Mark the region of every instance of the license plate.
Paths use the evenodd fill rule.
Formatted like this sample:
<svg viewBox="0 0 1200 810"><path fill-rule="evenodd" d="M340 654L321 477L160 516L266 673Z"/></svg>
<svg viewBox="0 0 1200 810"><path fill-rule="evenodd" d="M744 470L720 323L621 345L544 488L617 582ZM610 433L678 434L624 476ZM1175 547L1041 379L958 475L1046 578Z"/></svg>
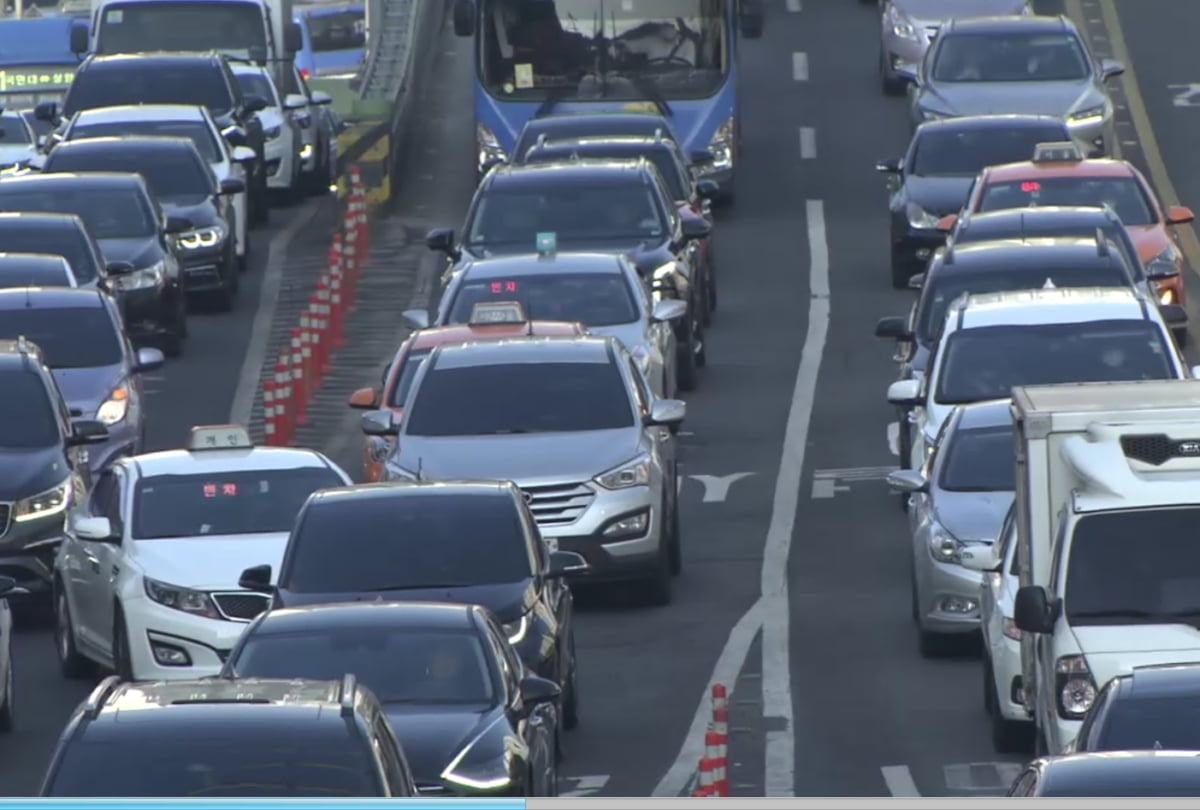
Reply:
<svg viewBox="0 0 1200 810"><path fill-rule="evenodd" d="M544 538L545 544L549 552L554 552L559 550L558 543L557 539L553 538Z"/></svg>

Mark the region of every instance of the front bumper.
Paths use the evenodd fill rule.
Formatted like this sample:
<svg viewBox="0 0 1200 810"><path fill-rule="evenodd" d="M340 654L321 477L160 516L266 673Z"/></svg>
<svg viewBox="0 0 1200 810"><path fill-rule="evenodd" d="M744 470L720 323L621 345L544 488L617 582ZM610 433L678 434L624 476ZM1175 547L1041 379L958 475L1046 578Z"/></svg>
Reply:
<svg viewBox="0 0 1200 810"><path fill-rule="evenodd" d="M936 250L945 245L946 234L933 228L914 228L906 221L902 227L894 225L892 230L891 247L893 265L905 265L910 267L913 275L924 271L929 259Z"/></svg>
<svg viewBox="0 0 1200 810"><path fill-rule="evenodd" d="M174 332L179 310L177 299L178 291L168 284L160 286L120 291L121 308L129 337L134 340L144 340L156 338Z"/></svg>
<svg viewBox="0 0 1200 810"><path fill-rule="evenodd" d="M120 422L107 426L110 438L102 444L88 446L80 450L85 455L89 469L95 476L116 458L126 455L134 455L140 451L141 430L134 420L127 417Z"/></svg>
<svg viewBox="0 0 1200 810"><path fill-rule="evenodd" d="M590 482L579 486L595 493L591 503L578 519L567 525L554 525L539 518L539 530L550 545L582 555L588 561L589 569L571 580L580 582L600 582L638 580L653 574L661 564L661 552L663 516L661 496L649 487L633 487L623 490L605 490ZM647 513L646 530L639 535L614 538L603 533L615 522L639 513ZM532 509L538 514L536 497Z"/></svg>
<svg viewBox="0 0 1200 810"><path fill-rule="evenodd" d="M916 568L918 615L921 629L928 632L947 633L965 633L979 630L980 624L979 598L981 591L981 574L958 565L938 562L931 558L925 548L916 551L924 560L918 559Z"/></svg>
<svg viewBox="0 0 1200 810"><path fill-rule="evenodd" d="M999 710L1005 720L1011 721L1030 722L1030 717L1023 702L1020 698L1021 690L1022 670L1020 648L1021 643L1006 636L991 651L993 675L995 679Z"/></svg>
<svg viewBox="0 0 1200 810"><path fill-rule="evenodd" d="M229 259L232 252L229 247L229 241L234 237L230 233L220 244L209 247L184 250L180 253L185 293L199 293L223 289L226 285L226 277L230 271L228 265Z"/></svg>
<svg viewBox="0 0 1200 810"><path fill-rule="evenodd" d="M6 504L3 508L0 539L0 575L9 576L15 579L19 588L31 593L47 592L53 573L54 562L65 531L65 512L31 520L18 522L11 519L12 504Z"/></svg>
<svg viewBox="0 0 1200 810"><path fill-rule="evenodd" d="M145 596L123 602L133 679L138 680L178 680L210 676L218 673L248 623L204 618L162 606ZM156 660L154 649L180 651L187 655L187 665L166 665Z"/></svg>
<svg viewBox="0 0 1200 810"><path fill-rule="evenodd" d="M298 157L296 150L292 148L292 138L281 135L265 143L264 152L266 161L267 183L269 188L278 189L290 189L293 181L293 166Z"/></svg>

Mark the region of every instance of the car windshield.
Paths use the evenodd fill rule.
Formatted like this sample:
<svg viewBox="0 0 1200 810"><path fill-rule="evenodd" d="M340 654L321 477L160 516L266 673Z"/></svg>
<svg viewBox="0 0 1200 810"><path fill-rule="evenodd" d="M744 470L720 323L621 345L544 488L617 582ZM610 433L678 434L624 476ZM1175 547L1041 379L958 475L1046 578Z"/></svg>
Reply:
<svg viewBox="0 0 1200 810"><path fill-rule="evenodd" d="M235 75L244 95L254 95L259 96L267 102L268 106L276 107L281 106L273 85L265 75L258 73L237 72Z"/></svg>
<svg viewBox="0 0 1200 810"><path fill-rule="evenodd" d="M685 185L686 181L682 173L683 170L671 152L664 148L649 148L643 151L634 151L624 146L601 143L594 144L552 145L546 148L533 150L526 154L524 162L532 164L540 163L566 161L574 158L600 160L635 160L640 157L644 157L653 163L663 180L672 201L681 202L688 199L690 195Z"/></svg>
<svg viewBox="0 0 1200 810"><path fill-rule="evenodd" d="M612 430L634 427L633 407L624 381L614 364L605 362L581 363L549 362L481 365L456 368L437 368L425 374L406 415L404 435L439 437ZM479 407L480 397L486 397L487 407Z"/></svg>
<svg viewBox="0 0 1200 810"><path fill-rule="evenodd" d="M191 140L207 163L220 162L223 158L210 127L206 121L170 120L151 121L139 120L104 122L78 123L69 130L69 140L79 140L87 138L129 136L142 136L183 137Z"/></svg>
<svg viewBox="0 0 1200 810"><path fill-rule="evenodd" d="M1200 546L1195 541L1195 528L1200 520L1200 506L1184 506L1095 513L1082 516L1075 526L1067 563L1064 599L1066 615L1072 625L1173 624L1200 626ZM1131 538L1136 538L1137 553L1130 554Z"/></svg>
<svg viewBox="0 0 1200 810"><path fill-rule="evenodd" d="M139 195L131 195L129 186L105 188L48 189L38 190L27 187L24 191L18 184L14 183L5 188L0 184L0 210L14 212L59 213L79 215L95 239L143 239L157 234L157 224L144 199Z"/></svg>
<svg viewBox="0 0 1200 810"><path fill-rule="evenodd" d="M1099 207L1106 205L1113 209L1125 226L1143 226L1157 223L1157 217L1139 182L1133 177L1103 177L1067 176L1063 177L1041 177L1029 180L989 183L983 191L978 208L982 212L1038 206L1076 206Z"/></svg>
<svg viewBox="0 0 1200 810"><path fill-rule="evenodd" d="M230 665L239 678L340 680L346 672L351 672L384 703L445 704L494 704L495 695L489 663L478 637L473 632L412 628L400 628L374 624L351 627L339 626L302 632L275 633L263 631L252 632Z"/></svg>
<svg viewBox="0 0 1200 810"><path fill-rule="evenodd" d="M346 50L356 50L365 48L366 42L364 9L348 9L319 13L312 13L305 16L305 22L309 32L312 50L317 53L322 53Z"/></svg>
<svg viewBox="0 0 1200 810"><path fill-rule="evenodd" d="M668 231L668 225L653 188L639 181L633 183L596 185L560 183L515 189L491 188L481 194L468 226L468 243L473 246L526 246L531 250L536 247L538 234L555 233L558 242L619 239L633 242L663 239Z"/></svg>
<svg viewBox="0 0 1200 810"><path fill-rule="evenodd" d="M0 257L0 287L6 288L25 287L45 287L78 286L68 267L61 262L37 261L32 262L18 258Z"/></svg>
<svg viewBox="0 0 1200 810"><path fill-rule="evenodd" d="M1047 123L1036 125L1002 125L987 128L976 126L955 130L945 126L923 130L917 137L911 158L909 173L918 176L942 176L975 177L984 167L1028 160L1039 143L1069 140L1070 136L1063 124Z"/></svg>
<svg viewBox="0 0 1200 810"><path fill-rule="evenodd" d="M1048 222L1032 216L1027 222L1022 214L1022 223L1009 226L1000 226L992 223L982 224L978 219L972 218L969 226L957 231L953 237L955 245L968 244L983 241L1044 238L1049 239L1095 239L1097 230L1102 231L1106 238L1121 248L1121 252L1136 279L1144 279L1144 269L1138 257L1138 251L1125 227L1117 222L1105 221L1101 223L1084 221L1078 223Z"/></svg>
<svg viewBox="0 0 1200 810"><path fill-rule="evenodd" d="M21 336L38 345L48 366L54 369L89 368L118 365L123 362L124 356L120 334L107 307L97 306L58 308L49 307L13 308L5 309L0 317L0 340L15 340Z"/></svg>
<svg viewBox="0 0 1200 810"><path fill-rule="evenodd" d="M105 54L139 53L151 49L162 52L201 52L215 50L241 59L264 60L269 56L267 45L267 29L262 6L248 2L206 2L202 0L175 0L171 2L154 2L106 3L97 32L97 52Z"/></svg>
<svg viewBox="0 0 1200 810"><path fill-rule="evenodd" d="M289 557L280 578L282 588L298 593L360 593L376 591L438 589L527 582L535 572L519 511L507 491L492 494L412 493L339 501L335 496L309 505L289 544Z"/></svg>
<svg viewBox="0 0 1200 810"><path fill-rule="evenodd" d="M73 227L56 228L52 229L23 227L18 220L0 227L0 243L7 251L59 255L66 259L71 266L77 280L81 285L95 280L99 271L89 238L81 229ZM3 207L3 196L0 194L0 208Z"/></svg>
<svg viewBox="0 0 1200 810"><path fill-rule="evenodd" d="M426 349L409 351L397 376L397 381L388 400L390 407L403 407L411 390L414 379L432 350Z"/></svg>
<svg viewBox="0 0 1200 810"><path fill-rule="evenodd" d="M667 99L710 97L722 86L731 66L733 31L725 3L699 0L485 0L479 4L480 40L484 44L479 63L484 88L492 95L511 101L621 100L649 103L656 97Z"/></svg>
<svg viewBox="0 0 1200 810"><path fill-rule="evenodd" d="M1068 33L977 33L953 33L942 38L932 65L932 78L939 82L1055 82L1082 81L1091 75L1088 58L1075 35Z"/></svg>
<svg viewBox="0 0 1200 810"><path fill-rule="evenodd" d="M209 168L191 149L136 149L126 148L104 149L74 149L68 146L51 152L45 161L44 172L107 172L140 174L160 201L195 202L215 193L215 181Z"/></svg>
<svg viewBox="0 0 1200 810"><path fill-rule="evenodd" d="M24 117L19 113L5 113L0 118L0 145L28 145L32 144L31 134L24 122Z"/></svg>
<svg viewBox="0 0 1200 810"><path fill-rule="evenodd" d="M219 117L232 109L233 100L223 74L216 65L206 60L192 64L143 64L134 59L120 64L103 64L78 72L63 102L62 115L68 118L81 110L136 104L181 104L207 107L213 115ZM139 4L158 8L171 7L174 3ZM221 3L222 6L245 6L252 9L253 4ZM148 42L161 42L161 38L151 35Z"/></svg>
<svg viewBox="0 0 1200 810"><path fill-rule="evenodd" d="M329 467L300 467L291 469L237 470L207 474L153 475L141 478L135 489L132 511L132 536L139 540L290 532L301 507L312 493L321 489L343 486L344 480ZM242 462L230 461L231 468L241 466Z"/></svg>
<svg viewBox="0 0 1200 810"><path fill-rule="evenodd" d="M940 489L952 492L987 492L1015 490L1015 465L1013 457L1013 430L1010 426L954 430L945 448L938 483Z"/></svg>
<svg viewBox="0 0 1200 810"><path fill-rule="evenodd" d="M460 286L447 319L448 324L465 324L470 322L473 309L478 304L502 301L519 301L529 319L576 322L588 327L601 327L632 323L640 318L625 276L619 273L595 274L571 273L559 275L548 274L525 275L519 278L469 281Z"/></svg>
<svg viewBox="0 0 1200 810"><path fill-rule="evenodd" d="M1152 698L1140 697L1112 701L1105 716L1097 750L1200 750L1200 697L1194 694L1182 694L1177 696Z"/></svg>
<svg viewBox="0 0 1200 810"><path fill-rule="evenodd" d="M127 734L93 740L77 737L65 746L45 795L60 797L176 797L203 798L309 797L313 798L382 797L383 790L365 746L348 745L344 730L341 735L302 733L294 725L286 726L271 725L272 734L224 731L188 732L184 741L177 736ZM153 760L154 767L130 767L130 763ZM246 706L247 711L262 711L262 707Z"/></svg>
<svg viewBox="0 0 1200 810"><path fill-rule="evenodd" d="M1175 378L1177 373L1170 359L1173 349L1158 326L1152 322L1127 320L1098 320L1094 321L1038 325L1007 325L972 328L955 332L946 340L937 376L936 402L945 405L1009 398L1013 387L1081 382L1122 381Z"/></svg>
<svg viewBox="0 0 1200 810"><path fill-rule="evenodd" d="M1035 265L1009 266L993 271L984 270L943 273L934 272L922 290L917 313L917 338L928 346L936 340L944 325L950 305L962 296L1052 287L1065 288L1110 287L1131 288L1131 281L1127 273L1113 261L1098 259L1083 264L1045 269Z"/></svg>
<svg viewBox="0 0 1200 810"><path fill-rule="evenodd" d="M0 374L0 385L5 393L0 398L0 450L21 450L50 447L60 443L61 437L56 423L55 410L48 397L45 385L37 374L21 369L13 368Z"/></svg>

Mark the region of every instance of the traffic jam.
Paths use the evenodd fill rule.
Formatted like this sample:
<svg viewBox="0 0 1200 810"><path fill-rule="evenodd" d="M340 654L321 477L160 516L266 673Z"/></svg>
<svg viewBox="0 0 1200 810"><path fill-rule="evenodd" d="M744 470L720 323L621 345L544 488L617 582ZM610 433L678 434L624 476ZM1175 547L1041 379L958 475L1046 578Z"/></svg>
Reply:
<svg viewBox="0 0 1200 810"><path fill-rule="evenodd" d="M478 90L510 97L476 114L475 190L460 225L429 229L423 243L436 266L433 304L396 312L408 327L373 384L345 394L359 421L348 468L317 449L255 442L248 424L198 424L170 450L149 446L147 378L188 353L189 322L230 313L272 211L326 195L337 180L337 119L311 77L355 72L363 42L362 5L293 8L279 0L94 0L89 15L0 20L0 38L49 35L66 69L5 69L0 223L0 465L0 733L20 731L24 716L14 641L27 612L47 612L60 676L91 691L69 716L40 779L43 797L187 797L559 796L571 733L589 721L576 630L583 591L622 594L644 612L673 605L687 554L681 526L689 393L704 389L719 306L718 223L744 203L733 195L740 150L730 77L710 39L755 40L764 30L761 5L682 2L676 21L631 2L582 33L570 0L548 18L513 0L456 0L449 16L457 39L483 38ZM913 644L925 660L979 654L979 698L996 754L1022 758L1009 796L1200 796L1200 746L1191 710L1200 695L1200 560L1190 542L1200 481L1200 367L1188 367L1187 261L1178 241L1194 212L1161 201L1142 172L1119 155L1111 84L1127 67L1098 54L1066 16L1038 16L1024 0L981 0L975 13L951 19L935 0L881 0L880 90L907 99L911 135L906 151L874 166L888 189L890 263L879 284L912 292L910 310L880 319L874 333L898 366L885 394L898 468L886 472L890 508L912 538L908 578ZM669 29L662 53L632 50L647 26ZM168 28L167 45L142 53L140 37ZM599 76L606 89L593 99L583 87Z"/></svg>

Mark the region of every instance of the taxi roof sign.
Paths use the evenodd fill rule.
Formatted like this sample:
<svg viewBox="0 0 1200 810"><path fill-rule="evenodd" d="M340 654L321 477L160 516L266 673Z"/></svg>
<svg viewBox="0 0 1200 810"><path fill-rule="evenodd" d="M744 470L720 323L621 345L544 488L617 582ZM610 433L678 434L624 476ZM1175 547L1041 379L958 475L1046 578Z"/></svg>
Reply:
<svg viewBox="0 0 1200 810"><path fill-rule="evenodd" d="M1034 148L1033 162L1037 163L1056 162L1077 162L1085 160L1085 156L1078 144L1070 141L1050 142L1036 144Z"/></svg>
<svg viewBox="0 0 1200 810"><path fill-rule="evenodd" d="M484 302L478 303L473 306L469 320L469 326L522 323L526 323L528 319L522 305L515 301L506 301L502 302Z"/></svg>
<svg viewBox="0 0 1200 810"><path fill-rule="evenodd" d="M538 254L544 255L556 252L557 246L557 235L553 232L541 232L536 235L535 242L535 247Z"/></svg>
<svg viewBox="0 0 1200 810"><path fill-rule="evenodd" d="M220 450L250 448L255 447L248 431L244 426L230 424L228 425L196 426L191 429L187 449L191 451L206 450Z"/></svg>

